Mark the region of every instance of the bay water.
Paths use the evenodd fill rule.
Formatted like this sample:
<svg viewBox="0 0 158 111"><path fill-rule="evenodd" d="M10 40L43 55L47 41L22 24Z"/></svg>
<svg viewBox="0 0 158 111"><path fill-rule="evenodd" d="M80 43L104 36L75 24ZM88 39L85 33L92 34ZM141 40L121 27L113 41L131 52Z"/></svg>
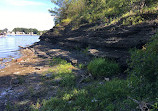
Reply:
<svg viewBox="0 0 158 111"><path fill-rule="evenodd" d="M2 61L0 62L8 62L6 61L10 59L8 58L15 58L15 59L20 57L21 56L19 51L20 47L25 47L33 44L34 43L39 41L39 36L31 36L25 35L27 36L23 35L19 35L21 36L12 36L0 37L0 58L6 58ZM4 67L1 63L0 65L0 69Z"/></svg>

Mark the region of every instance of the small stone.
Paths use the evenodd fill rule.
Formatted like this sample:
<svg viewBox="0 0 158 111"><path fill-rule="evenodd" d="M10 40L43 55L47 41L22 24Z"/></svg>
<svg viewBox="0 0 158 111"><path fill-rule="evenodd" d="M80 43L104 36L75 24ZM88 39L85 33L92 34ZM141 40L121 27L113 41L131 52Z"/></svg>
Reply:
<svg viewBox="0 0 158 111"><path fill-rule="evenodd" d="M15 72L12 74L19 74L21 72Z"/></svg>
<svg viewBox="0 0 158 111"><path fill-rule="evenodd" d="M37 67L36 66L35 70L41 70L41 68Z"/></svg>
<svg viewBox="0 0 158 111"><path fill-rule="evenodd" d="M91 102L95 102L99 101L94 98L95 99L91 100Z"/></svg>
<svg viewBox="0 0 158 111"><path fill-rule="evenodd" d="M100 85L101 83L101 85L105 83L103 82L99 82Z"/></svg>
<svg viewBox="0 0 158 111"><path fill-rule="evenodd" d="M74 64L77 64L77 60L72 60L73 65Z"/></svg>
<svg viewBox="0 0 158 111"><path fill-rule="evenodd" d="M107 78L103 78L107 81L111 80L108 78Z"/></svg>

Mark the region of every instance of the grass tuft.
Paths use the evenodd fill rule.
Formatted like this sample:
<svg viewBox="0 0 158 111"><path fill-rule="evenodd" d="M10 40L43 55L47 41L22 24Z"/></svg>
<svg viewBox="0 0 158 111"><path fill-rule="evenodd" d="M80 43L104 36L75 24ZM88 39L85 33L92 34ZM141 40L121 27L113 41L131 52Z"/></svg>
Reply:
<svg viewBox="0 0 158 111"><path fill-rule="evenodd" d="M97 58L93 60L88 64L88 70L92 75L94 77L109 77L117 75L119 72L119 65L114 61L106 59L101 58Z"/></svg>

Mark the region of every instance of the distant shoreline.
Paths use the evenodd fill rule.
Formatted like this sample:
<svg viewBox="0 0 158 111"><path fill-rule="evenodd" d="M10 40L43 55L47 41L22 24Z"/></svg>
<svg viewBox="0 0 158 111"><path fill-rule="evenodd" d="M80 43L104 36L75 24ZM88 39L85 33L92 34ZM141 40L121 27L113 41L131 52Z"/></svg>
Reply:
<svg viewBox="0 0 158 111"><path fill-rule="evenodd" d="M5 36L39 36L41 35L33 34L34 35L28 34L16 34L12 35L8 34Z"/></svg>

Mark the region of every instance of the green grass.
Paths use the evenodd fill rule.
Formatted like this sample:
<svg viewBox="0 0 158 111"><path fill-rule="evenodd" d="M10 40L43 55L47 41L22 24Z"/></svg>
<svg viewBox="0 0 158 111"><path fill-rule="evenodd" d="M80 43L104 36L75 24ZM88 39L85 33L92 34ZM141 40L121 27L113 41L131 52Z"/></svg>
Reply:
<svg viewBox="0 0 158 111"><path fill-rule="evenodd" d="M41 103L42 107L38 109L40 110L43 111L52 111L50 110L59 111L82 111L82 110L89 111L112 111L116 110L120 111L128 111L137 106L131 100L127 100L127 97L129 93L129 90L127 86L127 82L124 80L112 80L112 81L101 84L99 83L101 82L95 82L87 87L85 87L81 89L77 89L75 88L70 91L64 92L62 95L54 97L48 100L43 100L43 102ZM125 107L129 105L129 103L131 108L127 109Z"/></svg>
<svg viewBox="0 0 158 111"><path fill-rule="evenodd" d="M101 58L97 58L93 60L88 64L88 68L87 66L89 72L91 73L93 77L109 77L113 76L118 75L119 71L119 65L114 61L106 59Z"/></svg>
<svg viewBox="0 0 158 111"><path fill-rule="evenodd" d="M78 64L76 67L80 69L82 69L86 68L86 65L84 64Z"/></svg>
<svg viewBox="0 0 158 111"><path fill-rule="evenodd" d="M60 64L67 64L67 61L60 58L54 57L53 58L53 59L49 61L49 65L52 66L54 66Z"/></svg>
<svg viewBox="0 0 158 111"><path fill-rule="evenodd" d="M56 95L56 96L48 100L44 100L40 102L38 100L37 104L33 105L32 110L37 111L35 110L46 111L53 111L51 110L58 111L80 111L84 110L88 111L111 110L120 110L120 108L125 109L124 104L125 104L129 105L125 102L131 103L131 101L130 100L126 100L129 93L129 89L127 86L127 82L126 80L122 80L116 79L111 81L105 82L106 81L100 82L101 81L88 80L88 82L82 81L85 83L91 82L92 83L87 86L83 87L80 89L76 87L76 83L75 80L76 78L73 72L74 67L69 63L61 59L57 58L56 58L50 63L54 64L54 67L50 68L49 73L52 73L52 79L51 77L52 82L56 80L57 79L62 79L60 80L62 81L58 82L58 86L60 86ZM105 59L100 58L94 60L89 63L93 66L90 68L94 67L93 65L98 68L103 66L105 65L107 66L102 68L107 68L110 64L110 74L113 67L112 65L114 64L114 68L116 68L115 65L118 66L114 61L112 61ZM107 69L105 70L108 71Z"/></svg>
<svg viewBox="0 0 158 111"><path fill-rule="evenodd" d="M88 53L89 47L86 47L82 52L87 55Z"/></svg>
<svg viewBox="0 0 158 111"><path fill-rule="evenodd" d="M51 77L45 77L46 79L50 79L52 80L52 84L57 85L59 85L63 87L68 86L73 87L75 84L75 74L71 71L75 69L76 68L72 65L70 64L72 63L67 63L67 61L60 58L53 58L52 62L51 60L50 62L50 66L51 66L53 67L49 69L48 72L47 72L43 75L46 76L46 74L51 74Z"/></svg>

